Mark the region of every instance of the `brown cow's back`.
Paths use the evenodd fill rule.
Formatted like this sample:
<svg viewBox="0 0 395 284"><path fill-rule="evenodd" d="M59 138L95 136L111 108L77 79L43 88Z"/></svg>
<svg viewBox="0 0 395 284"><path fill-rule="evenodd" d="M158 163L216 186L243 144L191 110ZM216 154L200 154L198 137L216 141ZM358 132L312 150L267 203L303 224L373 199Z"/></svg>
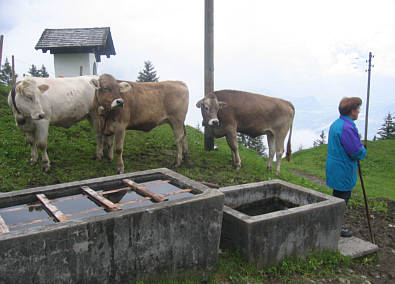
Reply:
<svg viewBox="0 0 395 284"><path fill-rule="evenodd" d="M285 121L293 120L294 108L290 102L281 99L247 92L232 90L222 90L214 92L219 101L227 102L227 106L218 111L218 118L222 125L237 124L237 131L255 137L269 130L283 127Z"/></svg>
<svg viewBox="0 0 395 284"><path fill-rule="evenodd" d="M162 82L127 82L131 85L132 89L123 95L123 99L125 100L124 113L129 116L123 118L128 120L128 125L127 129L148 131L159 125L168 122L171 120L184 121L186 116L189 100L189 96L187 87L182 81L166 81Z"/></svg>

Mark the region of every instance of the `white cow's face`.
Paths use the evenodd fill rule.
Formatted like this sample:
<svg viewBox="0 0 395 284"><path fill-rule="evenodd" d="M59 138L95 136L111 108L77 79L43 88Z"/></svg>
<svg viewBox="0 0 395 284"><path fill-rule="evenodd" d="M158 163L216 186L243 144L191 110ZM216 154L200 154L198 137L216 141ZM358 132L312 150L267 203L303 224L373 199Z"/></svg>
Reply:
<svg viewBox="0 0 395 284"><path fill-rule="evenodd" d="M39 120L45 118L45 114L43 111L40 100L40 94L48 90L49 86L45 84L39 85L37 83L34 79L28 78L23 80L20 84L18 84L16 88L16 92L15 101L18 109L24 117L29 117L34 120Z"/></svg>

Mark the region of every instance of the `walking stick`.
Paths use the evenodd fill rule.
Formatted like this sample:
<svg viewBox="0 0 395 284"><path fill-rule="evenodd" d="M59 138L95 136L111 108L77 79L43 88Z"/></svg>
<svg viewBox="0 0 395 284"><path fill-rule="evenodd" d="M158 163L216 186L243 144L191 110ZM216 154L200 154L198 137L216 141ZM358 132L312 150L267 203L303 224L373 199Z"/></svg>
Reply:
<svg viewBox="0 0 395 284"><path fill-rule="evenodd" d="M369 231L370 237L372 243L375 244L375 242L371 227L370 220L370 216L368 207L368 203L363 180L361 168L359 159L358 161L358 168L361 184L364 197L365 206L367 219Z"/></svg>

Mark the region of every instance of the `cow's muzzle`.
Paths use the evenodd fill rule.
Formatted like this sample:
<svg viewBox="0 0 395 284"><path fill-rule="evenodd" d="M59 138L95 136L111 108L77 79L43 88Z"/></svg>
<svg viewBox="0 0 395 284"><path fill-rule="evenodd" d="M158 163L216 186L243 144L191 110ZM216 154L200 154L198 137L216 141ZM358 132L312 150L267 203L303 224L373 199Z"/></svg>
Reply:
<svg viewBox="0 0 395 284"><path fill-rule="evenodd" d="M116 99L112 102L111 106L111 110L112 109L119 107L123 107L124 103L124 100L122 99Z"/></svg>
<svg viewBox="0 0 395 284"><path fill-rule="evenodd" d="M45 117L44 113L40 113L36 114L32 114L31 117L33 120L40 120L45 118Z"/></svg>
<svg viewBox="0 0 395 284"><path fill-rule="evenodd" d="M219 120L217 119L210 119L208 123L209 126L219 126Z"/></svg>

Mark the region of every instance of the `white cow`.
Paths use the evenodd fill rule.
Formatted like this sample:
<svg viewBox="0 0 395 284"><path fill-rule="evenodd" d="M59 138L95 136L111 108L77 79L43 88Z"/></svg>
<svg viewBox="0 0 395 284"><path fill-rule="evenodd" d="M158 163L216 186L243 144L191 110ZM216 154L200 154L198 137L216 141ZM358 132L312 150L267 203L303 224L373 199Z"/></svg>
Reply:
<svg viewBox="0 0 395 284"><path fill-rule="evenodd" d="M87 117L96 132L97 146L96 154L98 159L102 159L103 153L103 145L101 135L98 130L98 120L92 108L95 94L95 88L90 84L90 80L99 77L95 76L80 76L82 77L62 78L48 78L28 77L18 82L16 87L15 92L11 91L8 97L8 103L13 112L17 127L21 129L26 134L28 141L31 146L31 164L35 164L38 159L37 145L42 153L43 170L47 172L50 168L50 161L47 154L47 141L49 125L59 126L68 128Z"/></svg>

